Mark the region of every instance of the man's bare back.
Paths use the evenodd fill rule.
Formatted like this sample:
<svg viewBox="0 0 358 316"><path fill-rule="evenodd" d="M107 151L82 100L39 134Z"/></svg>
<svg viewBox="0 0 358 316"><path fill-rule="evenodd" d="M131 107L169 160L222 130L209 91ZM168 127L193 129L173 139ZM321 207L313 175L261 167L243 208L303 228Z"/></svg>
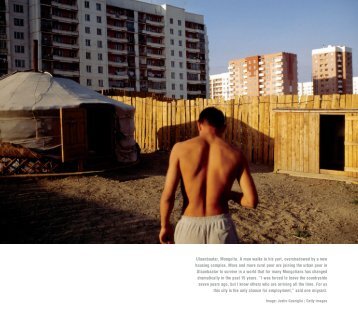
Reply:
<svg viewBox="0 0 358 316"><path fill-rule="evenodd" d="M162 243L173 242L173 232L169 222L170 211L172 210L175 196L175 191L181 177L184 185L184 194L186 194L188 203L185 206L184 217L207 217L220 215L228 213L228 200L232 199L246 207L256 207L258 199L255 186L252 178L250 174L246 160L242 153L227 143L222 139L222 135L224 128L221 130L212 125L205 120L198 122L199 136L183 142L178 143L172 148L166 182L161 201L161 215L162 229L159 238ZM243 193L234 193L230 190L236 178L239 182Z"/></svg>

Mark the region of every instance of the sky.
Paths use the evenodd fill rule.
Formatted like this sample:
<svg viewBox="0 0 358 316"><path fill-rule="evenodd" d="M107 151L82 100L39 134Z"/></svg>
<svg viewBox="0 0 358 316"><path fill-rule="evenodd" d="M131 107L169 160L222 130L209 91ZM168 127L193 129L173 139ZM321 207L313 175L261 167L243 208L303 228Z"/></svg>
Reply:
<svg viewBox="0 0 358 316"><path fill-rule="evenodd" d="M147 0L143 2L162 4L166 3L175 6L185 8L186 11L204 15L204 20L207 27L209 42L209 50L210 74L216 74L229 71L227 70L229 60L242 58L255 55L283 52L296 53L298 61L298 82L311 81L311 70L312 64L311 59L312 49L321 48L328 45L351 46L353 53L353 76L358 76L358 0L224 0Z"/></svg>

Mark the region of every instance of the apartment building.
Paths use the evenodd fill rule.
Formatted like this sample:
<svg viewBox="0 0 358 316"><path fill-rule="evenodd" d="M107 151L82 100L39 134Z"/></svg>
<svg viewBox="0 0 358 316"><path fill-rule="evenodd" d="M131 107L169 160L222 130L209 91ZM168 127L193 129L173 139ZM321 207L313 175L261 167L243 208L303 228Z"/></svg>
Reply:
<svg viewBox="0 0 358 316"><path fill-rule="evenodd" d="M231 98L237 95L244 95L257 96L274 95L297 94L297 56L291 53L281 52L280 53L261 55L248 57L236 60L232 60L229 62L230 84L230 96Z"/></svg>
<svg viewBox="0 0 358 316"><path fill-rule="evenodd" d="M8 64L7 57L8 53L7 48L7 37L6 16L6 9L5 0L0 0L0 77L8 72Z"/></svg>
<svg viewBox="0 0 358 316"><path fill-rule="evenodd" d="M219 74L211 75L210 76L210 97L214 99L215 98L224 98L225 100L229 100L230 98L230 74L231 73L228 72Z"/></svg>
<svg viewBox="0 0 358 316"><path fill-rule="evenodd" d="M37 42L38 70L47 71L58 76L68 77L96 90L116 88L128 91L146 92L173 98L186 98L209 97L209 72L208 39L203 16L187 12L183 9L168 5L156 5L133 0L97 0L93 1L77 0L0 0L0 16L5 16L0 23L0 69L3 73L33 68L34 46Z"/></svg>
<svg viewBox="0 0 358 316"><path fill-rule="evenodd" d="M313 95L313 82L311 81L307 82L302 82L298 83L298 96L307 95Z"/></svg>
<svg viewBox="0 0 358 316"><path fill-rule="evenodd" d="M358 94L358 77L353 77L353 94Z"/></svg>
<svg viewBox="0 0 358 316"><path fill-rule="evenodd" d="M352 49L344 46L330 46L312 50L312 73L314 94L352 94Z"/></svg>

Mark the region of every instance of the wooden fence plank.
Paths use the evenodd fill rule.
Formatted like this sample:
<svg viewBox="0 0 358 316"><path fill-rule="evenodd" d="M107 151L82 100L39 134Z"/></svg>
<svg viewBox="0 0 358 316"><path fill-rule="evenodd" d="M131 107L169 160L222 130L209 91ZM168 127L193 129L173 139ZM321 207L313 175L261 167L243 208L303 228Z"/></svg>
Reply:
<svg viewBox="0 0 358 316"><path fill-rule="evenodd" d="M303 141L304 145L304 155L303 160L304 172L309 172L309 113L303 113L304 122L303 127L304 133L304 137Z"/></svg>

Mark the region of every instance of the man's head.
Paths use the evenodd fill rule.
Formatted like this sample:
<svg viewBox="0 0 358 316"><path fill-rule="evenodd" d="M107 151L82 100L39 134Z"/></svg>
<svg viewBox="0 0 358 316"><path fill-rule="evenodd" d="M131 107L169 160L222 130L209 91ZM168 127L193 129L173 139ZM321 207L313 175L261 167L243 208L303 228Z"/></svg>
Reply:
<svg viewBox="0 0 358 316"><path fill-rule="evenodd" d="M204 130L202 129L207 129L211 130L217 134L221 135L224 131L226 126L225 123L225 117L222 111L221 111L214 107L209 107L207 108L206 108L200 113L198 121L198 128L200 133Z"/></svg>

